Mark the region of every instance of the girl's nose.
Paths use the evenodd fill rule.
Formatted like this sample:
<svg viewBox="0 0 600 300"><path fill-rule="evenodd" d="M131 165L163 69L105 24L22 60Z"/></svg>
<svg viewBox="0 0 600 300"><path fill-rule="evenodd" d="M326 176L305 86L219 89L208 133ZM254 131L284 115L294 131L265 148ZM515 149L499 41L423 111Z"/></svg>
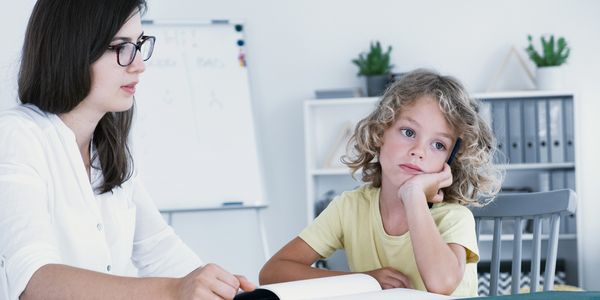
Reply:
<svg viewBox="0 0 600 300"><path fill-rule="evenodd" d="M410 152L411 157L418 157L419 159L423 159L423 157L422 153L420 153L416 151L411 151L411 154Z"/></svg>

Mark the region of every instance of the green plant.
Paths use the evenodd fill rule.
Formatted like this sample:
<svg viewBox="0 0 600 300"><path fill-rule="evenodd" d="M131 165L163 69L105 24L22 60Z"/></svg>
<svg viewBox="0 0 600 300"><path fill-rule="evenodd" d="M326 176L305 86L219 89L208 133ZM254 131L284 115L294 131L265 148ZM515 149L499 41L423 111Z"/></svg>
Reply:
<svg viewBox="0 0 600 300"><path fill-rule="evenodd" d="M565 63L570 53L570 49L567 45L566 41L563 37L559 37L556 43L555 42L554 35L550 35L548 41L543 35L540 39L542 47L542 55L536 51L532 43L532 36L528 34L528 39L529 43L528 47L525 49L529 56L532 61L539 67L555 66L559 66Z"/></svg>
<svg viewBox="0 0 600 300"><path fill-rule="evenodd" d="M369 76L376 75L389 74L393 67L390 63L390 54L392 47L388 45L387 51L383 52L380 42L374 42L376 43L371 42L370 47L370 51L367 53L364 52L360 53L358 58L351 60L355 65L359 67L359 71L357 75L361 76Z"/></svg>

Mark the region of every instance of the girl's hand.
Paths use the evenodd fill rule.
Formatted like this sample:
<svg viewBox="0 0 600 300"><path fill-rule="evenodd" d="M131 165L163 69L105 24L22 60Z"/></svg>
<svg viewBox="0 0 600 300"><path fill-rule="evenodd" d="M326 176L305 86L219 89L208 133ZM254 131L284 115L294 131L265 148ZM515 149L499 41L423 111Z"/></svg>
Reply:
<svg viewBox="0 0 600 300"><path fill-rule="evenodd" d="M439 173L427 173L416 175L405 182L398 190L398 195L404 202L416 194L423 194L428 202L437 203L443 201L443 192L440 192L442 188L450 186L453 181L450 165L444 163L444 168Z"/></svg>
<svg viewBox="0 0 600 300"><path fill-rule="evenodd" d="M444 198L444 194L443 190L439 189L437 194L432 197L427 199L427 202L432 203L432 204L439 203L443 202Z"/></svg>
<svg viewBox="0 0 600 300"><path fill-rule="evenodd" d="M390 267L385 267L383 268L377 269L363 273L371 276L375 278L379 283L382 289L399 288L413 288L411 283L408 277L400 272Z"/></svg>
<svg viewBox="0 0 600 300"><path fill-rule="evenodd" d="M256 287L243 276L237 275L233 275L223 269L219 266L214 264L207 264L206 266L198 268L179 280L175 293L177 299L233 299L240 288L245 291L252 291Z"/></svg>

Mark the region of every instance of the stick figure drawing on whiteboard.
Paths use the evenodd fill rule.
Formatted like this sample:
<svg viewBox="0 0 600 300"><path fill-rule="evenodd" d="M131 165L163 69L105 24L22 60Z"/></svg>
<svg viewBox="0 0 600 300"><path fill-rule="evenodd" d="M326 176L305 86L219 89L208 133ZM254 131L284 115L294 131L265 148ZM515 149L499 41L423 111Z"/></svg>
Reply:
<svg viewBox="0 0 600 300"><path fill-rule="evenodd" d="M171 104L175 101L175 97L171 90L170 89L166 89L164 92L164 94L162 97L162 101L167 104Z"/></svg>
<svg viewBox="0 0 600 300"><path fill-rule="evenodd" d="M234 275L215 264L204 264L164 220L142 183L129 150L128 137L133 120L136 87L146 68L145 62L151 58L156 38L143 30L140 16L146 11L146 0L92 1L68 0L38 0L35 4L26 30L18 79L18 93L21 104L0 114L0 299L232 299L240 289L248 292L256 287L243 276ZM164 101L171 99L168 91Z"/></svg>
<svg viewBox="0 0 600 300"><path fill-rule="evenodd" d="M213 90L211 90L210 95L209 107L212 108L224 109L223 108L223 104L221 100L217 97L215 91Z"/></svg>

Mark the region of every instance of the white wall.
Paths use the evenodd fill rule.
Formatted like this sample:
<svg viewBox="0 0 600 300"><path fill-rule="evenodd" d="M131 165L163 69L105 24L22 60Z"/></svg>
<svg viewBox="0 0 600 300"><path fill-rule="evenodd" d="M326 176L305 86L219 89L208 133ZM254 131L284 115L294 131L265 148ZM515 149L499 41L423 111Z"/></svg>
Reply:
<svg viewBox="0 0 600 300"><path fill-rule="evenodd" d="M577 93L576 108L578 115L577 149L579 174L578 189L580 199L579 212L583 250L583 283L585 288L600 290L600 279L595 274L600 265L600 240L595 238L600 227L600 219L596 216L600 208L595 188L600 182L596 172L600 167L600 159L596 153L600 146L596 131L600 129L600 120L596 115L600 110L599 60L600 46L600 1L583 1L492 1L470 0L446 1L392 1L388 0L352 1L335 0L325 1L228 0L218 1L176 0L150 0L147 18L160 19L240 19L246 22L247 53L261 155L264 161L265 179L270 206L265 215L272 253L305 227L305 196L302 109L302 100L313 97L313 89L359 86L363 81L355 76L357 69L349 61L367 48L372 39L394 47L392 54L397 71L402 72L418 67L428 67L459 77L472 92L484 91L499 68L511 45L521 49L526 46L526 34L554 33L566 37L572 48L572 55L566 69L567 87ZM24 27L29 4L3 0L0 31L4 46L0 48L0 70L20 46L19 33ZM504 89L531 88L524 74L512 62L497 87ZM7 106L7 92L4 83L0 82L0 108Z"/></svg>

